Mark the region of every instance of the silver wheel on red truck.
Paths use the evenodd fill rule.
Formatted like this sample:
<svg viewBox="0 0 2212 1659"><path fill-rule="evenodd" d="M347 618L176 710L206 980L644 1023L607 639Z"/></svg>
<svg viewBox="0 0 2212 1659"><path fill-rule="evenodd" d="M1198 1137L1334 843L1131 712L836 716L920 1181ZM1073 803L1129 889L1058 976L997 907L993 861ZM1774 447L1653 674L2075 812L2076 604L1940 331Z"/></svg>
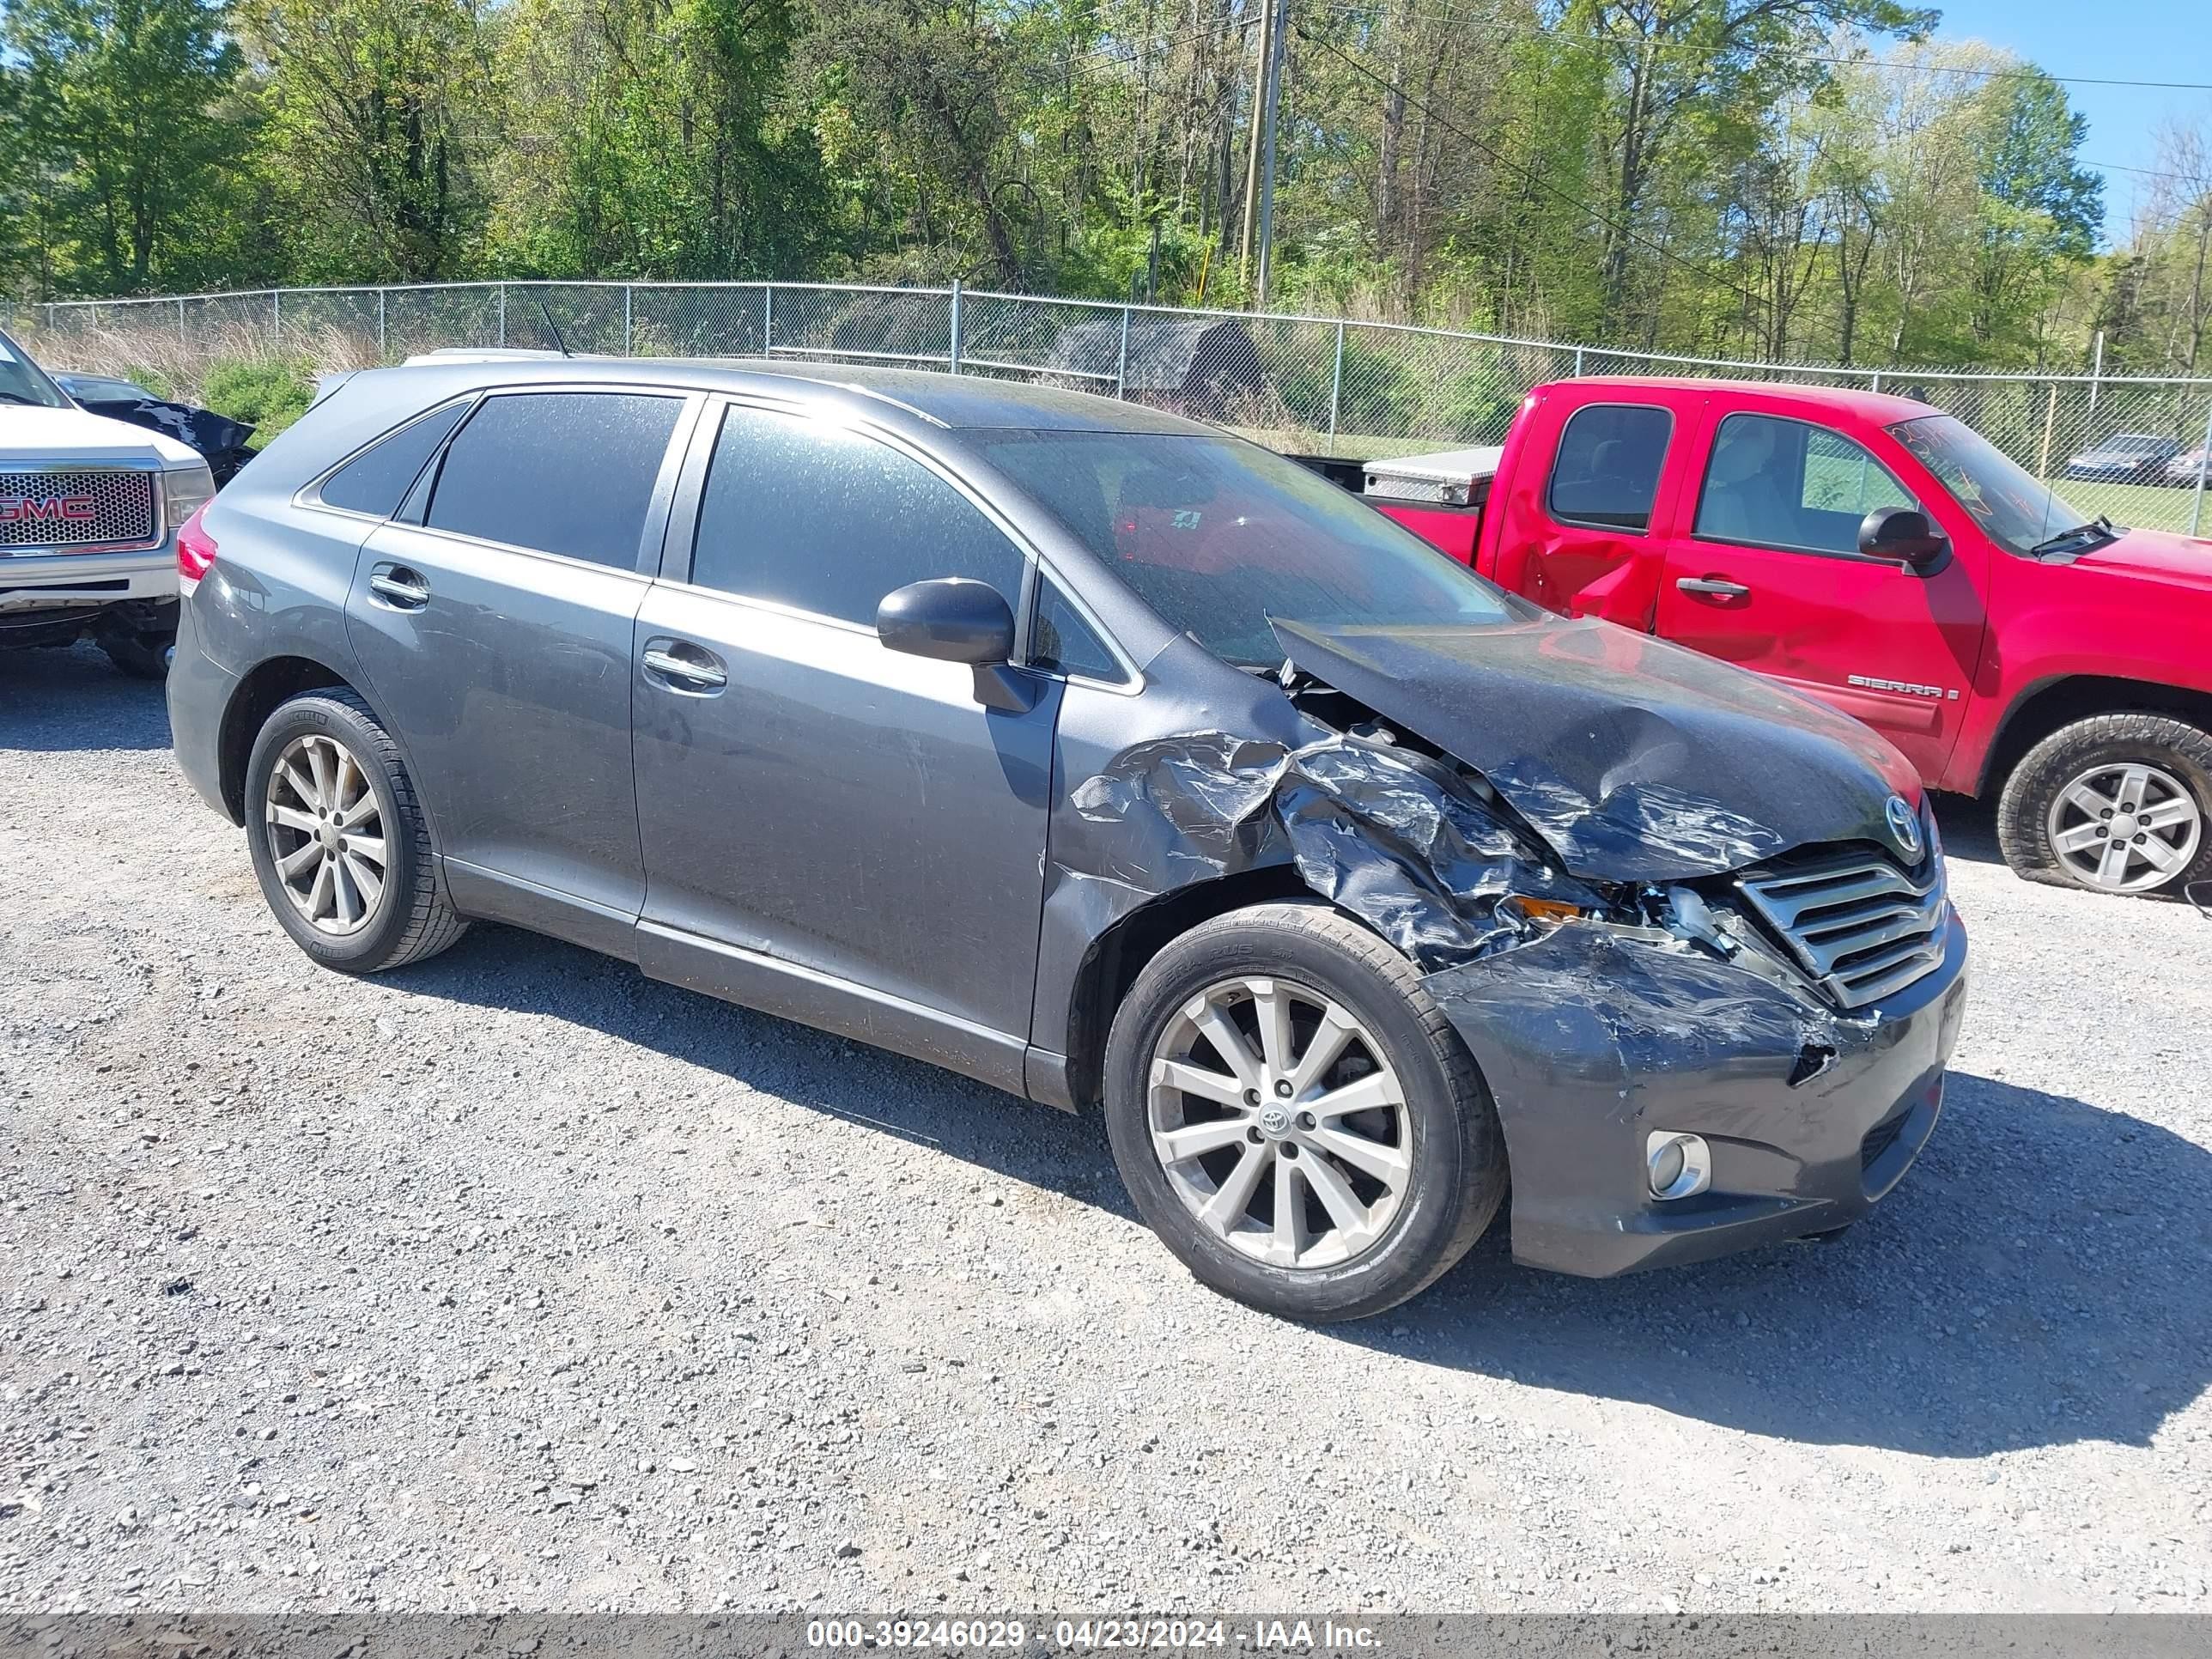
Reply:
<svg viewBox="0 0 2212 1659"><path fill-rule="evenodd" d="M2148 712L2097 715L2062 727L2030 749L2005 782L1996 814L2000 844L2008 866L2026 878L2122 895L2178 891L2189 884L2212 878L2212 733L2176 718Z"/></svg>
<svg viewBox="0 0 2212 1659"><path fill-rule="evenodd" d="M1364 927L1320 903L1274 903L1229 913L1174 940L1146 966L1122 1002L1109 1038L1103 1079L1109 1132L1117 1164L1141 1216L1202 1283L1265 1311L1319 1322L1380 1313L1417 1293L1456 1263L1488 1226L1505 1191L1505 1153L1496 1110L1467 1050L1403 954Z"/></svg>

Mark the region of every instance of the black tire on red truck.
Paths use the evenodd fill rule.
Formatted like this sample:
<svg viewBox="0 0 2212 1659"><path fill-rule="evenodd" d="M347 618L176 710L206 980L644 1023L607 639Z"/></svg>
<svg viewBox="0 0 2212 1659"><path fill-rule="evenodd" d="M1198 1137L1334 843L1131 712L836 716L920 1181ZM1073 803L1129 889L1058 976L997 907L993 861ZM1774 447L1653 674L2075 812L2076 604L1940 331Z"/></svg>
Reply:
<svg viewBox="0 0 2212 1659"><path fill-rule="evenodd" d="M2192 883L2212 879L2212 733L2174 717L2148 711L2094 715L2062 726L2033 747L2007 777L1999 799L1996 821L2001 849L2009 867L2027 879L2105 892L2133 894L2177 893Z"/></svg>

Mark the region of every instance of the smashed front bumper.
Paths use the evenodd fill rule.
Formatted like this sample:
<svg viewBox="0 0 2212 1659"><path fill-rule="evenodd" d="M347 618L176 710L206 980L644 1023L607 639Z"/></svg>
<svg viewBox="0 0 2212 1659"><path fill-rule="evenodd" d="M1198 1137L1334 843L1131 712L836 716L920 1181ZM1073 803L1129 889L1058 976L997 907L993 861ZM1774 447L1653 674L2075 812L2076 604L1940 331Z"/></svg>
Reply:
<svg viewBox="0 0 2212 1659"><path fill-rule="evenodd" d="M1858 1218L1897 1183L1930 1135L1941 1108L1943 1072L1966 1007L1967 941L1963 924L1946 905L1942 966L1885 1000L1844 1015L1765 975L1684 945L1593 924L1567 924L1535 943L1431 973L1425 982L1472 1051L1495 1097L1504 1130L1512 1181L1511 1245L1516 1261L1589 1277L1686 1262L1839 1228ZM1658 1201L1647 1186L1645 1142L1652 1131L1700 1134L1712 1150L1710 1188L1690 1198Z"/></svg>

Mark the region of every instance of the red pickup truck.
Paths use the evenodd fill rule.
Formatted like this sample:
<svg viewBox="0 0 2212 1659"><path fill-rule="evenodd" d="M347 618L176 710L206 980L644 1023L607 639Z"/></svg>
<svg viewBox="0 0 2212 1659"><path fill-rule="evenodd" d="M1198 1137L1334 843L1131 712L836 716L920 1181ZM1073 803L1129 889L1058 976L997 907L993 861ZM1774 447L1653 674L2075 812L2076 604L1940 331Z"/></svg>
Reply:
<svg viewBox="0 0 2212 1659"><path fill-rule="evenodd" d="M1935 789L1998 798L1997 830L2007 862L2030 878L2129 894L2173 890L2212 877L2212 541L2092 521L1959 420L1917 400L1850 390L1668 379L1607 378L1547 384L1529 394L1502 446L1389 462L1310 462L1498 585L1564 614L1602 617L1768 675L1859 718L1893 741Z"/></svg>

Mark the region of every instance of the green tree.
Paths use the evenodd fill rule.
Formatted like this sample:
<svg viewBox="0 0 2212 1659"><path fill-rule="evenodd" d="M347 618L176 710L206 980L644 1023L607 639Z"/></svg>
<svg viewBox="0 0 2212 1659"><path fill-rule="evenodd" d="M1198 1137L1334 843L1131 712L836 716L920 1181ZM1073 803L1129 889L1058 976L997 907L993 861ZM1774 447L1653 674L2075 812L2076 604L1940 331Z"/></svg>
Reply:
<svg viewBox="0 0 2212 1659"><path fill-rule="evenodd" d="M222 164L238 146L238 132L216 113L239 73L240 53L223 34L223 9L196 0L16 0L0 15L0 46L9 61L3 121L9 192L27 215L35 246L15 251L55 280L103 294L143 289L170 273L173 252L199 224Z"/></svg>
<svg viewBox="0 0 2212 1659"><path fill-rule="evenodd" d="M2036 318L2073 267L2091 256L2102 223L2101 179L2081 166L2078 157L2087 133L2087 118L2071 111L2063 87L2037 70L1996 83L1988 90L1978 241L1972 281L1973 337L1984 348L2021 343L2033 337Z"/></svg>
<svg viewBox="0 0 2212 1659"><path fill-rule="evenodd" d="M541 140L513 146L500 162L494 253L505 267L545 274L697 278L807 274L825 251L823 192L812 137L771 109L794 28L787 0L523 0L506 24L514 122Z"/></svg>
<svg viewBox="0 0 2212 1659"><path fill-rule="evenodd" d="M1632 304L1639 246L1652 240L1651 198L1673 166L1697 161L1701 143L1729 137L1722 129L1756 121L1787 93L1803 90L1824 78L1824 66L1812 60L1833 32L1848 27L1877 34L1919 36L1933 27L1937 14L1887 0L1567 0L1562 30L1587 33L1601 46L1612 70L1604 134L1607 216L1602 258L1604 304L1616 316Z"/></svg>
<svg viewBox="0 0 2212 1659"><path fill-rule="evenodd" d="M482 161L493 146L500 105L484 7L476 0L241 0L238 21L262 78L261 169L286 213L295 275L307 281L437 280L461 273L473 257L483 218Z"/></svg>

